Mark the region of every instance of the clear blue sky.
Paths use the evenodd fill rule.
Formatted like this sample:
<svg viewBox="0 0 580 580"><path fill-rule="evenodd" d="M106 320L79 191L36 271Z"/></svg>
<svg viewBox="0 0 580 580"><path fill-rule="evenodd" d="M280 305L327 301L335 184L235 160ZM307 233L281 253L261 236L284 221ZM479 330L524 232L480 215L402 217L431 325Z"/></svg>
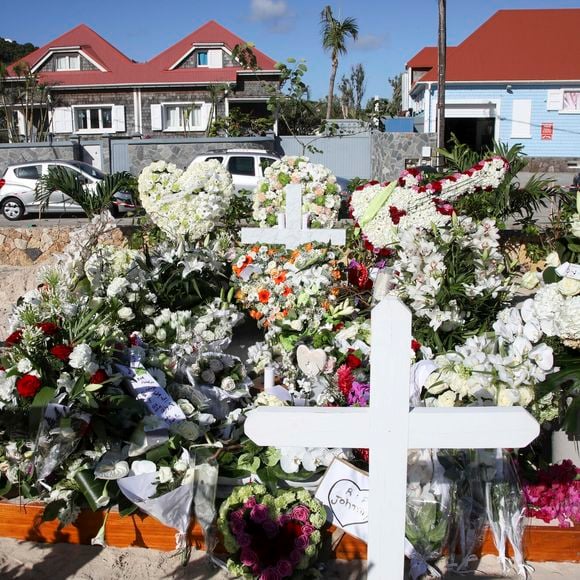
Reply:
<svg viewBox="0 0 580 580"><path fill-rule="evenodd" d="M320 36L320 12L325 5L330 4L337 18L355 17L359 26L359 43L349 45L348 54L340 60L337 84L342 74L348 74L353 64L363 63L367 78L365 100L375 95L390 96L388 79L403 71L405 62L424 46L437 44L437 0L327 0L319 2L312 0L219 0L214 1L186 0L101 0L93 3L83 0L6 0L0 25L0 36L22 42L31 42L40 46L81 23L87 24L128 56L138 61L148 60L210 19L214 19L276 60L283 61L290 57L305 59L309 68L306 79L312 90L312 98L319 98L327 93L330 59L322 50ZM502 9L579 7L579 0L447 0L448 45L458 44L495 12Z"/></svg>

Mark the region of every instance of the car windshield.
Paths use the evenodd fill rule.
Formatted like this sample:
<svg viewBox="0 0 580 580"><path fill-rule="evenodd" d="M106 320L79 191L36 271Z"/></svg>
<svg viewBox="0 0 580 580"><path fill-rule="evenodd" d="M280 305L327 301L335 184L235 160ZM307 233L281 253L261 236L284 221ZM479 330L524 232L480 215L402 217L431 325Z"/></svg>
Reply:
<svg viewBox="0 0 580 580"><path fill-rule="evenodd" d="M78 161L70 161L69 164L79 169L85 173L96 179L101 180L105 178L106 174L101 171L93 166L87 163Z"/></svg>

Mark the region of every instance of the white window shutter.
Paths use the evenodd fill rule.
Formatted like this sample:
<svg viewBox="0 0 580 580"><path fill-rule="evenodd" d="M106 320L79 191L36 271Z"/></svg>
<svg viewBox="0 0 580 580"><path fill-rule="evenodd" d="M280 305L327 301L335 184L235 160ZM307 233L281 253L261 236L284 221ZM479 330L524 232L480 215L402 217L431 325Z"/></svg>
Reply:
<svg viewBox="0 0 580 580"><path fill-rule="evenodd" d="M73 133L72 111L70 107L57 107L53 109L51 122L52 126L52 132L56 134L63 133Z"/></svg>
<svg viewBox="0 0 580 580"><path fill-rule="evenodd" d="M559 111L562 109L563 95L563 91L558 89L554 90L547 90L547 111Z"/></svg>
<svg viewBox="0 0 580 580"><path fill-rule="evenodd" d="M223 54L221 49L209 49L208 52L208 68L223 68Z"/></svg>
<svg viewBox="0 0 580 580"><path fill-rule="evenodd" d="M210 116L212 109L212 103L203 103L201 107L201 119L200 128L205 131L207 127L210 120Z"/></svg>
<svg viewBox="0 0 580 580"><path fill-rule="evenodd" d="M155 131L159 131L163 130L162 113L162 106L159 104L151 104L151 130Z"/></svg>
<svg viewBox="0 0 580 580"><path fill-rule="evenodd" d="M125 109L124 105L113 105L112 114L112 124L114 132L125 132Z"/></svg>
<svg viewBox="0 0 580 580"><path fill-rule="evenodd" d="M532 101L529 99L515 99L513 102L512 117L511 138L531 138L531 113Z"/></svg>
<svg viewBox="0 0 580 580"><path fill-rule="evenodd" d="M18 133L23 136L26 134L26 126L24 113L21 111L17 111Z"/></svg>

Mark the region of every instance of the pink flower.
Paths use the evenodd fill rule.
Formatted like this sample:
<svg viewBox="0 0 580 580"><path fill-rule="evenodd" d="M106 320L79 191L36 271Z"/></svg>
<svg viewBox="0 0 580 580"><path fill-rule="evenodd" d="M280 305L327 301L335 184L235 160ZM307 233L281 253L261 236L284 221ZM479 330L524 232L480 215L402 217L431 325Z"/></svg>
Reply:
<svg viewBox="0 0 580 580"><path fill-rule="evenodd" d="M244 507L247 509L250 509L254 507L257 503L256 499L254 496L250 496L244 503Z"/></svg>
<svg viewBox="0 0 580 580"><path fill-rule="evenodd" d="M290 561L286 559L283 559L278 562L276 567L278 572L282 578L291 576L293 572L293 567Z"/></svg>
<svg viewBox="0 0 580 580"><path fill-rule="evenodd" d="M252 550L248 548L244 548L241 550L240 559L241 563L246 566L251 567L257 564L257 557L256 553Z"/></svg>
<svg viewBox="0 0 580 580"><path fill-rule="evenodd" d="M303 522L308 522L310 515L310 510L306 506L302 505L297 505L299 506L294 507L291 513L291 517L296 520Z"/></svg>
<svg viewBox="0 0 580 580"><path fill-rule="evenodd" d="M243 548L249 547L251 544L251 537L249 534L245 533L240 533L242 534L236 535L236 539L240 547Z"/></svg>
<svg viewBox="0 0 580 580"><path fill-rule="evenodd" d="M309 538L307 535L303 534L296 538L294 543L296 548L300 550L305 550L306 548L309 544Z"/></svg>
<svg viewBox="0 0 580 580"><path fill-rule="evenodd" d="M250 515L250 519L254 522L259 524L265 521L269 516L269 510L267 505L261 504L256 504L251 510Z"/></svg>
<svg viewBox="0 0 580 580"><path fill-rule="evenodd" d="M268 519L262 523L262 527L268 538L271 538L275 536L278 532L278 526L275 522L270 519Z"/></svg>
<svg viewBox="0 0 580 580"><path fill-rule="evenodd" d="M259 580L281 580L281 576L277 570L271 567L270 567L263 571L259 577Z"/></svg>

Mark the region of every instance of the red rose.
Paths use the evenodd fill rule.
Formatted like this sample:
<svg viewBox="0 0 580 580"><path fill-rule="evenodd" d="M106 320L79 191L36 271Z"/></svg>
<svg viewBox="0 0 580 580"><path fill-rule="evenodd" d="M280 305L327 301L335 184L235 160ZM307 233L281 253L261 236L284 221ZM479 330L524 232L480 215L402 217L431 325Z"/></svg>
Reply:
<svg viewBox="0 0 580 580"><path fill-rule="evenodd" d="M68 345L62 344L57 344L51 348L49 352L54 356L59 359L65 362L68 361L73 348Z"/></svg>
<svg viewBox="0 0 580 580"><path fill-rule="evenodd" d="M421 347L422 346L420 342L414 339L412 339L411 343L411 347L412 349L415 353L419 351Z"/></svg>
<svg viewBox="0 0 580 580"><path fill-rule="evenodd" d="M98 369L90 378L90 383L93 384L103 384L109 378L106 372L102 369Z"/></svg>
<svg viewBox="0 0 580 580"><path fill-rule="evenodd" d="M18 392L22 397L29 398L34 396L41 387L41 382L39 378L33 375L25 374L16 381L16 387Z"/></svg>
<svg viewBox="0 0 580 580"><path fill-rule="evenodd" d="M57 333L59 329L59 327L55 324L51 322L42 322L36 324L36 327L41 329L44 334L48 336L51 336Z"/></svg>
<svg viewBox="0 0 580 580"><path fill-rule="evenodd" d="M400 220L403 216L407 215L407 212L405 210L401 210L394 206L390 206L389 209L389 213L392 221L394 225L398 225Z"/></svg>
<svg viewBox="0 0 580 580"><path fill-rule="evenodd" d="M362 362L356 355L352 354L348 354L345 361L347 366L352 369L355 369L361 366Z"/></svg>
<svg viewBox="0 0 580 580"><path fill-rule="evenodd" d="M22 338L22 331L23 330L19 329L9 335L4 341L7 346L13 346L21 342Z"/></svg>

